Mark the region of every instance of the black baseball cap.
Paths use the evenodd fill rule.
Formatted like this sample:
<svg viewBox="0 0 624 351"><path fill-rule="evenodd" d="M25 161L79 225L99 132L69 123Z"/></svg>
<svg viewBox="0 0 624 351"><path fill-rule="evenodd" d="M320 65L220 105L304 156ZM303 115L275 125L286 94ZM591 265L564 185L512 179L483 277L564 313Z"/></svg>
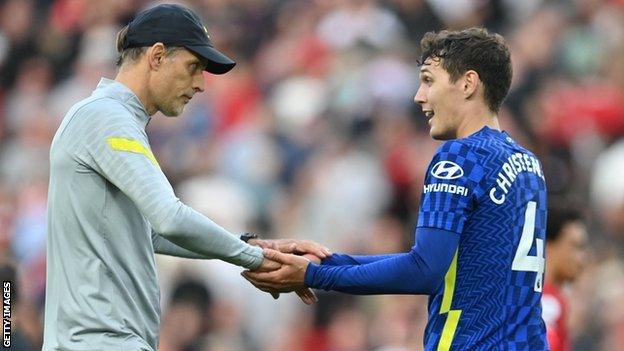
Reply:
<svg viewBox="0 0 624 351"><path fill-rule="evenodd" d="M199 17L190 9L180 5L172 4L162 4L140 12L128 25L128 29L123 49L150 46L157 42L161 42L165 45L183 47L207 60L206 71L215 74L222 74L231 70L235 65L234 61L216 49L211 41L206 28Z"/></svg>

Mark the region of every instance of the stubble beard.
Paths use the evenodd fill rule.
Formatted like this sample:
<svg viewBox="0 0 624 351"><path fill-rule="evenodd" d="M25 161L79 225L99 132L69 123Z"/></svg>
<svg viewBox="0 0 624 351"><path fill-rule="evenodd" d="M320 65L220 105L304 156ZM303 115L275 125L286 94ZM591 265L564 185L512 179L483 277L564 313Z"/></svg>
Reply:
<svg viewBox="0 0 624 351"><path fill-rule="evenodd" d="M161 106L160 110L162 114L168 117L178 117L184 110L185 105L184 104L176 105L174 100L172 103L168 104L168 106Z"/></svg>

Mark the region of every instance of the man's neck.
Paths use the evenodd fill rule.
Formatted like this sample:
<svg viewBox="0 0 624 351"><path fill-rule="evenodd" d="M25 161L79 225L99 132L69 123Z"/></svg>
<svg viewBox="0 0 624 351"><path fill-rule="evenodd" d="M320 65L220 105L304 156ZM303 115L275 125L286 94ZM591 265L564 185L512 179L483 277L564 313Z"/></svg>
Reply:
<svg viewBox="0 0 624 351"><path fill-rule="evenodd" d="M457 138L463 138L471 135L477 132L486 126L495 130L501 130L498 119L496 114L489 110L486 106L480 104L478 105L468 106L462 114L463 116L462 121L458 129Z"/></svg>
<svg viewBox="0 0 624 351"><path fill-rule="evenodd" d="M136 95L147 112L150 117L157 112L156 106L151 101L148 94L146 76L142 74L135 69L122 67L115 78L116 81L124 85L132 91Z"/></svg>

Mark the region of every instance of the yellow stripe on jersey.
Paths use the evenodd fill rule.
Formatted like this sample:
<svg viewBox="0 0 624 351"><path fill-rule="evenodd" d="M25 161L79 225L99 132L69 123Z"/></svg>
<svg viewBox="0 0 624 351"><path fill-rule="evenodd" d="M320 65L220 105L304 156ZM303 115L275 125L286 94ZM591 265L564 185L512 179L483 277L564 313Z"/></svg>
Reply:
<svg viewBox="0 0 624 351"><path fill-rule="evenodd" d="M155 157L152 152L138 141L137 140L122 138L112 137L107 139L108 144L113 148L113 150L119 151L130 152L145 155L155 166L160 167Z"/></svg>
<svg viewBox="0 0 624 351"><path fill-rule="evenodd" d="M445 276L445 284L443 297L440 309L440 314L446 313L450 311L452 298L454 293L456 279L457 261L458 251L456 250L450 266Z"/></svg>
<svg viewBox="0 0 624 351"><path fill-rule="evenodd" d="M447 313L447 317L437 349L439 351L446 351L450 349L462 310L451 310L451 303L453 298L456 281L458 252L457 249L450 266L445 276L445 283L444 292L439 314Z"/></svg>
<svg viewBox="0 0 624 351"><path fill-rule="evenodd" d="M447 319L444 326L439 344L437 350L440 351L446 351L450 349L459 320L462 310L452 310L448 312Z"/></svg>

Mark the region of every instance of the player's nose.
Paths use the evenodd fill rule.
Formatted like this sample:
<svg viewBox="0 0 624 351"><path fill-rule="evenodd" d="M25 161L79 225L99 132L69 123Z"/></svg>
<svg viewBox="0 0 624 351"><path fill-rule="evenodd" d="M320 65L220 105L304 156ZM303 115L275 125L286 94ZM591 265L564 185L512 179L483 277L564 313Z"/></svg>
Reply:
<svg viewBox="0 0 624 351"><path fill-rule="evenodd" d="M422 84L421 84L414 97L414 102L421 105L426 102L426 95Z"/></svg>

